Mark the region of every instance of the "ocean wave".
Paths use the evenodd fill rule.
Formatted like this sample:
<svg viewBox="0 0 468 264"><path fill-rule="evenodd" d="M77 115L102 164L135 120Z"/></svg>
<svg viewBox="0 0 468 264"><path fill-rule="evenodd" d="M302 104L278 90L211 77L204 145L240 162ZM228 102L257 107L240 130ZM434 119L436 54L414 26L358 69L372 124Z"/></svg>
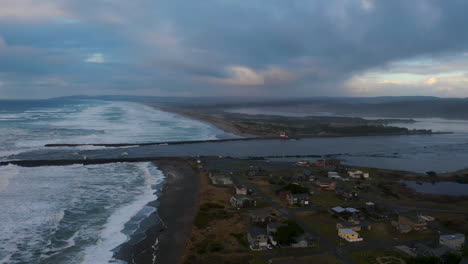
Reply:
<svg viewBox="0 0 468 264"><path fill-rule="evenodd" d="M9 120L2 121L6 126L0 129L3 135L8 137L0 140L0 155L14 153L15 148L27 151L41 148L48 144L100 144L125 143L134 144L151 142L214 139L223 132L207 124L170 113L164 112L145 105L129 102L103 102L99 104L94 102L80 106L66 106L70 108L43 110L28 110L24 112L3 114L5 118L16 118L16 121ZM11 145L7 151L2 143L7 143Z"/></svg>
<svg viewBox="0 0 468 264"><path fill-rule="evenodd" d="M18 174L18 167L15 165L10 165L12 164L3 167L0 167L0 191L1 191L7 188L10 182L10 179L14 177Z"/></svg>
<svg viewBox="0 0 468 264"><path fill-rule="evenodd" d="M86 249L82 263L84 264L105 263L116 263L116 261L113 257L113 250L123 243L127 241L130 237L122 232L124 229L126 224L141 211L146 205L148 203L156 199L157 197L153 190L152 186L159 183L163 180L161 172L151 167L155 167L149 163L139 163L135 166L144 174L145 182L144 186L142 188L143 193L132 202L116 210L109 218L99 236L100 237L97 244Z"/></svg>

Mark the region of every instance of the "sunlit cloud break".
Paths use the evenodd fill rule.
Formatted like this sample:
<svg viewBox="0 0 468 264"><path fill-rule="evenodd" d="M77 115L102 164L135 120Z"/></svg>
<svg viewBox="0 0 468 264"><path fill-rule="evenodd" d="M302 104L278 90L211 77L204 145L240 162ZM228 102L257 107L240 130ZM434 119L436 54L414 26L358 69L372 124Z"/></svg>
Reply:
<svg viewBox="0 0 468 264"><path fill-rule="evenodd" d="M106 61L103 54L99 53L95 53L88 56L85 61L91 63L105 63Z"/></svg>

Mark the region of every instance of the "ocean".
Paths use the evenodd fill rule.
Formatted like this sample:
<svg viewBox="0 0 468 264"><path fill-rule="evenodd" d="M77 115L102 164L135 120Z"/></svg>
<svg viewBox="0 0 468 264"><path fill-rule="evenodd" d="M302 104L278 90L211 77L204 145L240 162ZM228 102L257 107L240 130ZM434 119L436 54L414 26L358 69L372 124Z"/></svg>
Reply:
<svg viewBox="0 0 468 264"><path fill-rule="evenodd" d="M151 162L140 163L119 163L99 165L82 165L28 168L11 165L0 167L0 264L37 263L57 264L64 263L121 263L113 258L113 250L139 230L141 221L151 215L156 209L146 204L156 199L164 183L164 175ZM0 159L12 154L43 149L45 144L54 143L139 143L159 141L169 141L215 139L223 132L209 125L173 114L160 111L145 105L129 102L113 102L94 100L9 100L0 102ZM69 147L69 151L79 151L84 148L75 149Z"/></svg>

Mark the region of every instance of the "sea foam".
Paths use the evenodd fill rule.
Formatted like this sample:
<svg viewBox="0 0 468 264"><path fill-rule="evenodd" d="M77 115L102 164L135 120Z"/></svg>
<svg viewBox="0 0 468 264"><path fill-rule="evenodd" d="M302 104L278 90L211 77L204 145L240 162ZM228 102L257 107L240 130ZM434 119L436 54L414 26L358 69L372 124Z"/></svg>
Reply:
<svg viewBox="0 0 468 264"><path fill-rule="evenodd" d="M143 193L132 202L118 209L110 216L100 234L100 238L97 244L90 247L85 250L85 253L82 264L107 263L119 263L120 261L113 259L113 252L112 250L128 240L129 236L125 235L122 231L127 223L144 208L146 204L158 198L157 197L152 187L154 185L161 183L163 176L162 172L154 169L150 163L137 163L138 169L145 175L145 183L142 187Z"/></svg>

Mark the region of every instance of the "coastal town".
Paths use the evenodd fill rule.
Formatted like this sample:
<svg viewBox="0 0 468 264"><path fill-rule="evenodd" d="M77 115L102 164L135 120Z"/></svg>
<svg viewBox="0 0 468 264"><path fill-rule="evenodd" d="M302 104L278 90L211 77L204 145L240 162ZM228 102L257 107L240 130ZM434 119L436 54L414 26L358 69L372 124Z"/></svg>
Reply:
<svg viewBox="0 0 468 264"><path fill-rule="evenodd" d="M190 164L199 173L201 184L199 207L183 256L183 263L260 263L279 264L308 263L459 263L468 252L465 246L465 235L468 231L466 215L468 205L466 200L451 200L447 197L437 197L417 194L402 183L402 178L426 182L431 176L394 171L348 166L333 157L311 160L297 160L238 159L218 156L214 157L196 157L190 160Z"/></svg>

